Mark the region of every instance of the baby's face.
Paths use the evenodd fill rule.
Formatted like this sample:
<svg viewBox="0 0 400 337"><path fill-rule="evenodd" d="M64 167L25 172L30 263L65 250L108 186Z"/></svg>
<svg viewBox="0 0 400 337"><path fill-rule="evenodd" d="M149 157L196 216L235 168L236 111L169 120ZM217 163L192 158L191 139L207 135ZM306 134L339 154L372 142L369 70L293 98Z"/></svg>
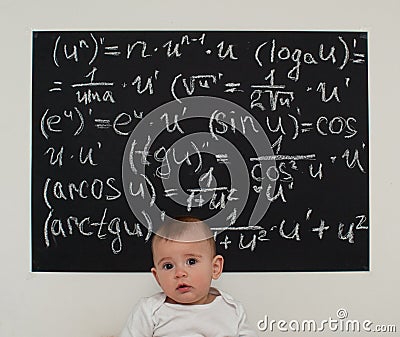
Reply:
<svg viewBox="0 0 400 337"><path fill-rule="evenodd" d="M209 291L212 279L216 279L221 275L223 264L223 259L221 255L213 256L212 255L209 241L187 242L170 241L162 239L155 242L153 255L154 265L151 271L166 295L168 301L172 303L189 304L204 304L210 302Z"/></svg>

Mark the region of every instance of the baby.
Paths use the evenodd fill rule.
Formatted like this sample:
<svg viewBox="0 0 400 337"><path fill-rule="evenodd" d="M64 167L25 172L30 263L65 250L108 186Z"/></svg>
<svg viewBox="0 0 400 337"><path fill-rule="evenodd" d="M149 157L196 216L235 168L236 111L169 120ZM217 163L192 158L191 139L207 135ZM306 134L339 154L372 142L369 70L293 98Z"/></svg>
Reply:
<svg viewBox="0 0 400 337"><path fill-rule="evenodd" d="M203 336L210 337L257 336L257 334L249 328L243 307L229 295L212 287L210 282L219 278L223 270L224 258L220 255L216 255L215 242L212 233L207 225L199 219L190 217L182 217L171 223L162 225L153 238L152 243L153 262L154 266L150 270L163 291L150 297L141 299L134 308L120 337L148 337L155 336L198 337Z"/></svg>

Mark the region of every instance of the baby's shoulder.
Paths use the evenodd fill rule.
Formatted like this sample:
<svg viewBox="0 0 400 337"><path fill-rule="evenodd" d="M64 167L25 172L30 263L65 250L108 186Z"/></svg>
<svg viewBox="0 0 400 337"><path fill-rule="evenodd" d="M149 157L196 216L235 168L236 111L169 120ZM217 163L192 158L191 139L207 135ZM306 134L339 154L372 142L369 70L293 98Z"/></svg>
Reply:
<svg viewBox="0 0 400 337"><path fill-rule="evenodd" d="M166 297L164 293L160 292L148 297L142 297L137 303L135 307L134 311L144 311L150 314L150 315L154 313L165 301Z"/></svg>
<svg viewBox="0 0 400 337"><path fill-rule="evenodd" d="M214 293L217 291L220 296L225 303L229 306L233 308L236 312L236 313L240 315L243 311L244 309L241 303L228 293L224 291L222 291L218 289L212 288L212 293Z"/></svg>

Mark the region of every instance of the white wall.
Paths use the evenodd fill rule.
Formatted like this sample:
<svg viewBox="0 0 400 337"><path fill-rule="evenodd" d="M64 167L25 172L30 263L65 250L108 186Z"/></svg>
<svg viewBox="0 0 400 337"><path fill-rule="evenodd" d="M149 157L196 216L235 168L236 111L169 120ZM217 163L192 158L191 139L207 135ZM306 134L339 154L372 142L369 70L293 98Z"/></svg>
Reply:
<svg viewBox="0 0 400 337"><path fill-rule="evenodd" d="M350 319L370 320L377 324L397 324L397 335L400 329L400 318L398 305L400 298L399 244L400 224L398 217L399 160L398 155L400 55L400 2L396 0L366 0L232 1L189 1L65 1L60 6L57 1L39 0L20 3L14 0L0 0L0 71L1 126L0 139L1 154L0 295L0 336L37 337L97 337L115 335L123 323L132 305L140 296L149 295L158 289L150 274L34 274L30 272L30 136L31 30L125 29L241 29L266 30L367 30L369 34L370 109L371 245L371 271L367 273L292 273L224 274L217 285L236 296L246 306L252 326L267 314L272 319L299 320L336 318L336 310L346 308ZM285 335L279 331L271 335ZM372 334L359 332L359 336Z"/></svg>

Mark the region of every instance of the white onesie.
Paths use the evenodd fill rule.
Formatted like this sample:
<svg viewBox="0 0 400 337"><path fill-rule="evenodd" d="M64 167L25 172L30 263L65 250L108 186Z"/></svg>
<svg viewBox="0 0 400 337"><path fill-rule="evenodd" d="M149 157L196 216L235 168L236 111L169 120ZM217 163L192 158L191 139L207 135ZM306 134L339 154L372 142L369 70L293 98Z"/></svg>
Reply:
<svg viewBox="0 0 400 337"><path fill-rule="evenodd" d="M165 302L166 296L164 293L158 293L150 297L143 298L137 303L129 317L126 325L119 337L220 337L256 337L257 335L248 325L245 312L242 305L233 299L230 295L211 287L210 293L218 296L210 304L193 305L171 304Z"/></svg>

